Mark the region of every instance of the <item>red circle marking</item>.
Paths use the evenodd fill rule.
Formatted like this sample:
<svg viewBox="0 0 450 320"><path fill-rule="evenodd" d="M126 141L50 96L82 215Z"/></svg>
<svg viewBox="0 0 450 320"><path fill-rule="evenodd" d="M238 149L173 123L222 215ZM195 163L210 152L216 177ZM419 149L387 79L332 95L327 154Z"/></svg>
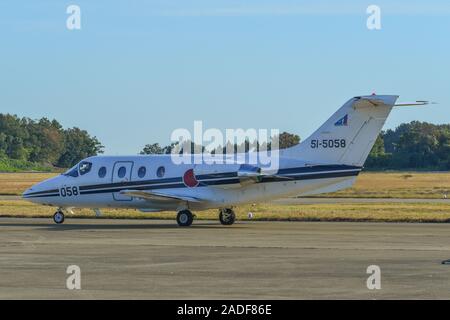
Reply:
<svg viewBox="0 0 450 320"><path fill-rule="evenodd" d="M193 169L190 169L186 171L183 176L183 180L184 184L188 187L194 187L198 186L199 183L196 178Z"/></svg>

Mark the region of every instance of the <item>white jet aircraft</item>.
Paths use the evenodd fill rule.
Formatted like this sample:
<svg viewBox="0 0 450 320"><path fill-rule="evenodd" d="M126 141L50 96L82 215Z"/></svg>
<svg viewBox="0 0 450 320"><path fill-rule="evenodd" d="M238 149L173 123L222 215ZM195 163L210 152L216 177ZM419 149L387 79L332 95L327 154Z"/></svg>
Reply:
<svg viewBox="0 0 450 320"><path fill-rule="evenodd" d="M235 161L219 164L174 164L170 155L118 156L94 156L85 159L65 173L34 185L23 193L24 198L36 203L59 207L53 217L55 223L59 224L64 221L64 212L71 212L72 208L92 208L100 216L100 208L131 208L146 212L173 210L177 212L177 222L179 226L191 226L194 216L190 210L219 209L219 220L224 225L232 225L235 221L235 214L232 208L240 204L252 203L290 196L304 196L337 191L352 186L388 116L394 106L425 105L426 101L396 104L398 96L394 95L357 96L349 100L340 108L317 130L308 138L299 144L279 151L278 156L279 169L275 172L267 172L262 165Z"/></svg>

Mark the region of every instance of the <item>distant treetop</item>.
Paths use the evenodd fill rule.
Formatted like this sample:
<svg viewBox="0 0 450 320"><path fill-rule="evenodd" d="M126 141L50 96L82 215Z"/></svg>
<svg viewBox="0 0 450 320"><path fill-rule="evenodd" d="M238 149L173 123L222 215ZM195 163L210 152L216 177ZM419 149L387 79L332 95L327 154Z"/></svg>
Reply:
<svg viewBox="0 0 450 320"><path fill-rule="evenodd" d="M27 118L20 118L15 115L7 114L0 114L0 157L26 161L59 167L69 167L75 164L85 157L96 155L103 152L103 147L96 137L91 137L88 132L75 127L73 128L63 129L61 125L58 121L45 118L38 120L34 120Z"/></svg>

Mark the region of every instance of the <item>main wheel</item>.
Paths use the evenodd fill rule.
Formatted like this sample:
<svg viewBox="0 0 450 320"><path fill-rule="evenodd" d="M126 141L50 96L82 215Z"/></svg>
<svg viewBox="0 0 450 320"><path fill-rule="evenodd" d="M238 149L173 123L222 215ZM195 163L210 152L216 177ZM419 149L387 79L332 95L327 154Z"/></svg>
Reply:
<svg viewBox="0 0 450 320"><path fill-rule="evenodd" d="M235 222L236 218L234 211L231 209L221 209L219 213L219 219L222 225L231 225Z"/></svg>
<svg viewBox="0 0 450 320"><path fill-rule="evenodd" d="M183 211L179 211L177 215L177 221L178 225L184 227L189 226L192 224L193 220L193 214L188 210L181 210Z"/></svg>
<svg viewBox="0 0 450 320"><path fill-rule="evenodd" d="M64 222L65 218L64 213L60 211L58 211L54 214L53 219L56 224L62 224Z"/></svg>

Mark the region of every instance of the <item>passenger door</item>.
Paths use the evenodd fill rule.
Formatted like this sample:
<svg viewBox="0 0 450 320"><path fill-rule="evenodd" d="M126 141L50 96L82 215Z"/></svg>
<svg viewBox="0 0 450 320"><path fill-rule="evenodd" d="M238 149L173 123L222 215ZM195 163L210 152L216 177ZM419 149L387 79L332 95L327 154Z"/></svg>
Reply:
<svg viewBox="0 0 450 320"><path fill-rule="evenodd" d="M133 161L117 161L114 165L112 172L112 183L120 183L124 186L122 190L129 189L126 182L131 182L131 178L133 166ZM119 192L114 192L113 195L114 200L121 201L131 201L133 197L121 195Z"/></svg>

